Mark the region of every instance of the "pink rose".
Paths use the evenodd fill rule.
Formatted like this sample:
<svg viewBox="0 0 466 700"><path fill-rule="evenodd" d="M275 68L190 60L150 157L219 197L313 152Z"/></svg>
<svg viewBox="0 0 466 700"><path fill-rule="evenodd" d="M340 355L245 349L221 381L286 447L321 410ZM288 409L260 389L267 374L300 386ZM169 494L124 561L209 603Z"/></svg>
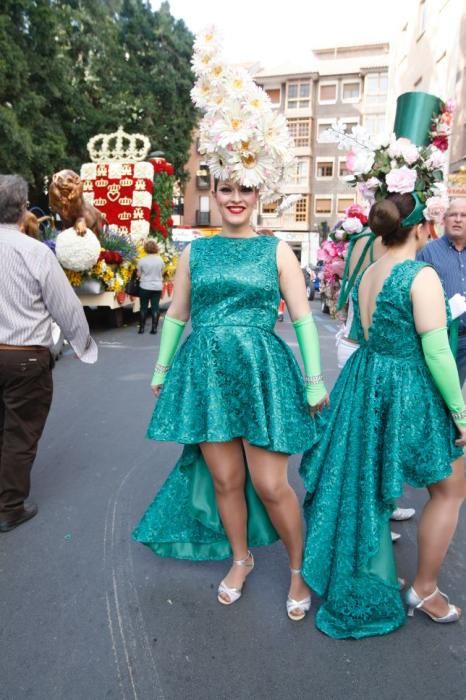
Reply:
<svg viewBox="0 0 466 700"><path fill-rule="evenodd" d="M427 199L426 202L426 208L424 211L424 218L428 221L432 221L439 224L443 222L444 217L449 205L448 197L435 196Z"/></svg>
<svg viewBox="0 0 466 700"><path fill-rule="evenodd" d="M403 137L392 142L388 150L388 153L391 158L403 158L408 165L413 164L419 157L419 149L412 143Z"/></svg>
<svg viewBox="0 0 466 700"><path fill-rule="evenodd" d="M333 275L342 278L344 273L345 264L344 260L340 260L333 261L330 265Z"/></svg>
<svg viewBox="0 0 466 700"><path fill-rule="evenodd" d="M342 224L343 229L349 234L360 233L363 229L363 225L360 219L355 217L348 217Z"/></svg>
<svg viewBox="0 0 466 700"><path fill-rule="evenodd" d="M349 172L352 173L354 172L354 168L356 163L356 153L352 150L350 150L346 155L346 167Z"/></svg>
<svg viewBox="0 0 466 700"><path fill-rule="evenodd" d="M345 235L345 231L338 229L335 233L335 237L337 241L339 241L344 240L346 233Z"/></svg>
<svg viewBox="0 0 466 700"><path fill-rule="evenodd" d="M445 108L444 106L445 111L450 112L454 112L456 108L456 101L453 99L448 99L445 104Z"/></svg>
<svg viewBox="0 0 466 700"><path fill-rule="evenodd" d="M386 179L387 188L389 192L397 192L402 194L406 193L410 193L414 191L417 177L416 169L411 169L406 166L402 166L401 168L394 168L387 174Z"/></svg>
<svg viewBox="0 0 466 700"><path fill-rule="evenodd" d="M426 166L430 169L434 170L436 169L440 169L444 167L446 161L446 157L445 153L431 145L430 157L426 161Z"/></svg>

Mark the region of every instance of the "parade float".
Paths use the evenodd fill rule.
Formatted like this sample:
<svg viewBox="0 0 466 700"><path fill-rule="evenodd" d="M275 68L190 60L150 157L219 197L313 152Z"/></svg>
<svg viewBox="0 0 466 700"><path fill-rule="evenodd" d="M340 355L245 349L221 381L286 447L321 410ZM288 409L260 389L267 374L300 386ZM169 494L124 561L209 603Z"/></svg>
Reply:
<svg viewBox="0 0 466 700"><path fill-rule="evenodd" d="M162 157L148 157L150 143L146 136L137 134L129 135L120 127L115 133L95 135L87 144L91 161L82 165L80 175L70 170L64 170L54 174L49 189L49 203L51 211L59 217L64 228L49 245L53 248L62 267L84 306L113 310L117 326L122 322L122 309L126 307L136 312L140 306L138 297L130 293L130 282L136 270L139 259L144 256L143 241L150 236L157 241L165 265L162 303L171 297L177 254L171 239L173 221L171 216L174 179L174 167Z"/></svg>

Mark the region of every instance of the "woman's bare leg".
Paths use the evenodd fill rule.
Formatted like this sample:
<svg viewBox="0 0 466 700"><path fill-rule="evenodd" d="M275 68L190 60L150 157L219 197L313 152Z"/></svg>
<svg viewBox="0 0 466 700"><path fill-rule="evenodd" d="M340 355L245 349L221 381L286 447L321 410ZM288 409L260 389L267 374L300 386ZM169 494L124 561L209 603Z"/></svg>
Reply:
<svg viewBox="0 0 466 700"><path fill-rule="evenodd" d="M303 548L303 533L301 515L299 504L296 494L288 482L287 470L288 464L288 455L281 453L267 451L243 441L252 482L267 511L272 522L287 550L291 568L300 569L302 564ZM302 600L310 594L309 589L300 575L292 575L289 596L296 600Z"/></svg>
<svg viewBox="0 0 466 700"><path fill-rule="evenodd" d="M461 457L452 464L453 474L449 477L428 487L430 498L422 513L418 530L418 570L413 585L417 594L423 598L432 593L436 589L439 572L456 529L460 510L466 493L464 470L464 459ZM449 613L446 601L439 594L423 606L433 614L440 617Z"/></svg>
<svg viewBox="0 0 466 700"><path fill-rule="evenodd" d="M233 552L233 560L246 559L248 554L247 535L247 507L245 497L245 468L241 440L236 439L230 442L220 443L201 443L200 448L213 480L217 505L222 522ZM224 581L230 588L241 588L245 578L250 569L240 566L232 566Z"/></svg>

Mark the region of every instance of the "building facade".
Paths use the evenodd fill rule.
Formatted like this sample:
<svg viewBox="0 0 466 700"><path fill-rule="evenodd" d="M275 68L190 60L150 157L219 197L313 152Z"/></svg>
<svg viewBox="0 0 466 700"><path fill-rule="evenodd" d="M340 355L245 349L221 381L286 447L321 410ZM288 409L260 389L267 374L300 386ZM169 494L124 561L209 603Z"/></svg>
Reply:
<svg viewBox="0 0 466 700"><path fill-rule="evenodd" d="M450 189L453 196L466 196L466 6L463 0L408 0L404 17L400 22L400 29L393 43L390 69L389 102L393 117L397 96L408 91L424 91L437 95L445 100L451 98L455 99L457 107L454 116L449 155Z"/></svg>

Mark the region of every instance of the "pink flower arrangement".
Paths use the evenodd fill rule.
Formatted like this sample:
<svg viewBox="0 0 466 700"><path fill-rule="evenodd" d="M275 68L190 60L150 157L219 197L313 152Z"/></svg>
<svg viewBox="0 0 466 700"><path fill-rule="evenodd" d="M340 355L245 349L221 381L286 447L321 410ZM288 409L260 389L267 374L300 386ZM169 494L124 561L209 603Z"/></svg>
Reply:
<svg viewBox="0 0 466 700"><path fill-rule="evenodd" d="M444 217L449 205L448 197L444 196L436 196L426 199L426 208L424 211L424 216L426 220L439 224L443 222Z"/></svg>
<svg viewBox="0 0 466 700"><path fill-rule="evenodd" d="M414 169L410 169L405 165L399 168L393 168L386 176L386 184L389 192L395 192L403 194L406 193L410 193L414 191L417 178L417 171Z"/></svg>

